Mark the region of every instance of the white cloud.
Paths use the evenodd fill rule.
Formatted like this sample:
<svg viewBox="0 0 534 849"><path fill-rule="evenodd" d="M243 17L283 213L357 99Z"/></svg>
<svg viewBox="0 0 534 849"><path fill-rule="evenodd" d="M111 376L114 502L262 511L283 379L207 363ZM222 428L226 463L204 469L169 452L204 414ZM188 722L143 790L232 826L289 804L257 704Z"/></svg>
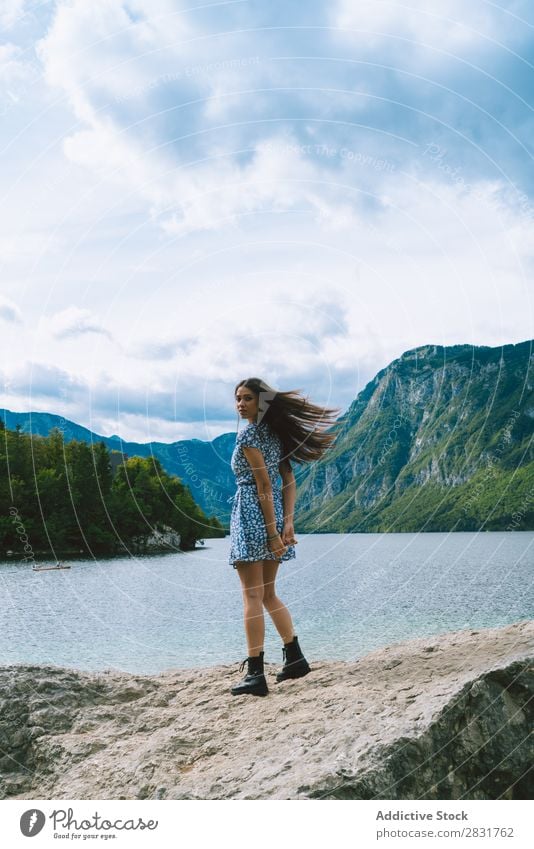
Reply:
<svg viewBox="0 0 534 849"><path fill-rule="evenodd" d="M218 133L198 135L199 163L185 168L170 151L163 136L158 149L158 131L144 134L142 116L146 114L149 127L158 115L148 107L132 113L132 122L128 125L113 100L141 86L143 91L154 92L153 84L171 66L179 80L175 100L206 96L192 125L181 126L181 112L175 112L176 138L207 123L214 101L207 96L217 92L237 69L225 68L219 73L181 74L188 67L202 68L202 54L191 39L194 33L185 15L169 15L169 3L161 2L151 9L151 19L132 23L132 5L101 0L91 5L75 0L70 5L60 5L52 27L38 47L48 84L64 90L74 112L87 127L65 138L63 147L67 158L93 171L98 177L120 185L124 193L143 199L151 216L166 233L183 234L198 230L213 230L234 218L269 206L282 211L300 205L311 207L328 227L351 223L347 205L340 211L337 198L325 198L325 187L313 188L314 179L324 180L325 173L299 152L293 133L273 131L267 139L264 134L251 140L251 155L247 164L240 164L237 156L227 150ZM214 60L207 52L204 60ZM160 109L156 98L154 109Z"/></svg>
<svg viewBox="0 0 534 849"><path fill-rule="evenodd" d="M32 409L32 402L46 400L53 406L58 404L62 406L68 401L79 397L86 387L85 382L73 373L48 363L25 361L12 368L10 372L6 369L3 375L3 383L6 398L15 398L23 401L23 405ZM7 402L3 402L4 406L8 406ZM57 412L54 408L49 412Z"/></svg>
<svg viewBox="0 0 534 849"><path fill-rule="evenodd" d="M0 26L6 30L10 29L21 20L24 15L29 4L28 0L2 0L0 7Z"/></svg>
<svg viewBox="0 0 534 849"><path fill-rule="evenodd" d="M28 73L28 64L22 60L23 55L23 51L18 45L10 43L5 43L0 45L0 83L7 85L11 83L24 78Z"/></svg>
<svg viewBox="0 0 534 849"><path fill-rule="evenodd" d="M79 308L75 306L71 306L44 320L47 328L54 337L58 339L65 339L91 333L101 334L111 339L111 334L89 310Z"/></svg>
<svg viewBox="0 0 534 849"><path fill-rule="evenodd" d="M341 198L338 178L325 168L315 164L289 132L271 135L268 139L258 142L249 162L242 166L217 158L217 153L212 154L214 161L197 168L194 174L181 175L169 183L174 199L169 207L152 209L154 217L159 219L164 232L180 235L197 230L214 230L228 225L237 217L263 210L287 211L297 208L311 210L318 222L327 229L347 229L354 224L354 205ZM180 207L172 212L172 205Z"/></svg>
<svg viewBox="0 0 534 849"><path fill-rule="evenodd" d="M38 48L49 85L64 90L73 110L85 127L64 139L64 153L72 161L119 187L125 198L144 203L150 218L167 235L183 236L196 231L215 231L241 217L265 209L286 210L309 209L325 229L350 231L357 224L358 190L371 181L365 179L349 193L342 181L352 178L350 162L336 158L334 171L326 159L307 154L298 140L301 130L288 121L285 129L256 129L254 120L248 125L247 99L231 98L240 130L214 126L220 118L221 94L235 86L235 67L223 68L220 73L185 73L187 68L214 65L213 42L193 26L191 16L164 0L154 2L149 19L141 2L98 0L91 4L74 0L68 4L60 3L52 26ZM467 7L458 0L443 0L429 4L416 0L411 5L383 0L355 4L350 0L339 0L333 12L336 26L370 28L435 42L439 46L461 45L499 32L500 17L479 2ZM260 88L272 72L260 62L251 65L252 83ZM171 78L173 87L162 100L158 81ZM381 179L372 173L376 201L381 204ZM303 93L303 102L310 108L309 93ZM186 166L183 151L194 161ZM129 105L128 95L139 92ZM245 160L237 153L246 148Z"/></svg>
<svg viewBox="0 0 534 849"><path fill-rule="evenodd" d="M194 55L194 48L187 45L193 34L186 15L169 0L152 0L148 17L146 4L141 0L93 0L89 4L84 0L71 0L71 2L58 2L52 26L37 46L37 51L43 63L48 84L65 90L78 117L92 124L100 104L112 102L115 98L128 97L131 93L151 83L168 70L169 53L177 58L181 64L188 55Z"/></svg>
<svg viewBox="0 0 534 849"><path fill-rule="evenodd" d="M22 315L18 306L12 301L0 295L0 319L10 323L22 323Z"/></svg>
<svg viewBox="0 0 534 849"><path fill-rule="evenodd" d="M138 438L140 429L151 430L151 438L164 438L174 429L175 439L196 435L203 426L216 420L224 421L225 412L230 419L233 413L232 387L224 387L220 381L201 380L196 376L184 377L179 384L152 382L148 384L138 381L131 374L131 382L118 382L112 374L103 372L89 380L81 378L72 372L44 362L25 362L10 373L2 375L1 405L9 409L26 410L39 410L64 416L106 436L116 432L124 439ZM223 425L220 432L227 430Z"/></svg>
<svg viewBox="0 0 534 849"><path fill-rule="evenodd" d="M199 346L199 340L195 337L173 338L166 338L160 335L154 339L136 340L130 348L128 354L134 358L146 360L164 360L168 361L178 355L189 355Z"/></svg>
<svg viewBox="0 0 534 849"><path fill-rule="evenodd" d="M41 255L45 251L52 253L58 251L63 245L62 237L47 230L33 230L28 228L23 231L11 233L7 236L0 236L0 262L14 264L23 260ZM4 221L6 231L12 222L13 213L11 212Z"/></svg>
<svg viewBox="0 0 534 849"><path fill-rule="evenodd" d="M477 0L467 3L462 0L377 0L339 0L332 6L333 24L346 32L339 35L350 39L359 38L371 47L376 47L377 43L384 39L395 48L399 47L388 35L415 41L433 48L457 53L469 49L474 45L483 46L485 39L500 41L508 33L517 29L517 21L512 17L506 17L505 10L498 10L493 5ZM355 30L365 30L361 34Z"/></svg>
<svg viewBox="0 0 534 849"><path fill-rule="evenodd" d="M27 54L20 46L12 43L5 43L0 45L0 117L5 122L6 116L14 108L18 107L28 96L31 89L39 75L39 70L33 63L26 58Z"/></svg>

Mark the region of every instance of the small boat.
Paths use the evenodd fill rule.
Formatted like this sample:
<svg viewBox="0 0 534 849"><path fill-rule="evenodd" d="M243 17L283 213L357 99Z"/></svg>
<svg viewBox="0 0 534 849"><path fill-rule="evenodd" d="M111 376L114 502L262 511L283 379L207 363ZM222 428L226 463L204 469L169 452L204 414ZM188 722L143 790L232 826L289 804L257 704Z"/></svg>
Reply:
<svg viewBox="0 0 534 849"><path fill-rule="evenodd" d="M58 561L56 565L48 566L39 566L33 565L33 571L54 571L68 569L72 567L68 564L63 564Z"/></svg>

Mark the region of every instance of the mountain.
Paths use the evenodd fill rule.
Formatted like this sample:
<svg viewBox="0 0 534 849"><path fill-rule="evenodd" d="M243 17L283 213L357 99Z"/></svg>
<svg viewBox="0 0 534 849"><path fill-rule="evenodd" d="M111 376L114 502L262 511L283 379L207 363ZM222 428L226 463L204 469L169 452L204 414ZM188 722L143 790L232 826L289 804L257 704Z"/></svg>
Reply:
<svg viewBox="0 0 534 849"><path fill-rule="evenodd" d="M298 490L298 527L301 532L367 532L491 530L534 530L534 404L533 389L534 341L497 347L462 345L450 346L425 345L408 351L380 372L367 385L339 420L342 424L334 446L324 459L303 469Z"/></svg>
<svg viewBox="0 0 534 849"><path fill-rule="evenodd" d="M119 451L130 457L137 456L146 457L155 456L169 474L177 475L190 489L195 501L207 515L216 515L223 524L228 524L230 511L227 500L235 491L234 477L230 467L230 459L235 443L235 434L230 433L221 435L209 443L196 439L178 441L170 444L158 442L142 443L124 441L117 436L105 437L60 416L48 413L32 412L22 413L0 408L0 416L9 430L14 430L18 424L22 432L46 437L53 428L58 428L63 434L65 442L76 440L92 443L103 442L110 450Z"/></svg>
<svg viewBox="0 0 534 849"><path fill-rule="evenodd" d="M534 529L534 402L533 391L534 340L497 347L462 345L449 346L425 345L409 350L376 374L339 419L337 442L321 461L302 467L294 465L298 488L296 527L299 532L331 532L436 531ZM23 431L46 436L53 426L63 431L65 440L103 441L108 448L143 457L155 455L168 473L177 475L190 489L195 501L207 515L214 515L227 527L231 508L226 500L236 491L230 460L236 433L226 433L209 442L193 439L170 443L153 442L145 444L121 441L117 436L104 437L59 416L46 413L14 413L4 409L0 415L11 430L19 423Z"/></svg>

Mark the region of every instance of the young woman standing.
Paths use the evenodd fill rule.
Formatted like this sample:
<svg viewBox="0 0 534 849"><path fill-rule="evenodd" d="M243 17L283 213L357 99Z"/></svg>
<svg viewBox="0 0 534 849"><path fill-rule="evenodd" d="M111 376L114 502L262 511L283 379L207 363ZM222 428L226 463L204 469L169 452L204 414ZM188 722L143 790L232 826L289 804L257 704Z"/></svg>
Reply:
<svg viewBox="0 0 534 849"><path fill-rule="evenodd" d="M238 434L230 463L236 478L237 491L233 498L230 526L230 550L229 561L238 572L242 587L248 656L241 665L241 671L248 662L248 670L243 680L230 689L232 694L268 695L268 688L264 673L264 607L269 614L283 642L283 669L276 676L278 682L306 675L311 670L301 651L290 613L275 591L275 579L280 562L295 558L294 516L296 486L290 460L302 464L320 459L335 440L335 434L324 432L325 425L331 427L339 410L324 408L314 405L296 391L277 391L258 378L249 378L239 382L235 389L235 402L239 416L249 422ZM316 429L320 422L324 430Z"/></svg>

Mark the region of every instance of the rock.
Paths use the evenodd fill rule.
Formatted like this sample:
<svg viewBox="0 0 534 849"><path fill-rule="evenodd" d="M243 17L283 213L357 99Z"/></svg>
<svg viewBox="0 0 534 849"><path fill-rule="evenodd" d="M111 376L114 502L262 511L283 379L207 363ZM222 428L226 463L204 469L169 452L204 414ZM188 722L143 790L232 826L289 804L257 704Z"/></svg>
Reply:
<svg viewBox="0 0 534 849"><path fill-rule="evenodd" d="M180 549L181 537L175 530L168 526L163 526L162 531L154 531L147 539L144 545L145 550L150 551L158 551L168 549L176 551Z"/></svg>
<svg viewBox="0 0 534 849"><path fill-rule="evenodd" d="M170 670L155 676L132 675L115 671L88 673L58 667L21 665L0 667L0 785L2 798L131 799L530 799L534 791L533 780L527 773L534 759L532 742L534 622L524 622L498 629L473 632L468 630L391 646L352 662L311 661L312 673L304 678L276 685L274 675L279 665L265 664L270 690L268 698L232 697L228 689L239 678L238 663L206 669Z"/></svg>
<svg viewBox="0 0 534 849"><path fill-rule="evenodd" d="M162 525L160 530L154 530L149 535L131 540L128 544L124 543L118 544L118 549L129 553L133 551L137 553L153 553L169 551L179 551L181 544L181 535L168 525Z"/></svg>

